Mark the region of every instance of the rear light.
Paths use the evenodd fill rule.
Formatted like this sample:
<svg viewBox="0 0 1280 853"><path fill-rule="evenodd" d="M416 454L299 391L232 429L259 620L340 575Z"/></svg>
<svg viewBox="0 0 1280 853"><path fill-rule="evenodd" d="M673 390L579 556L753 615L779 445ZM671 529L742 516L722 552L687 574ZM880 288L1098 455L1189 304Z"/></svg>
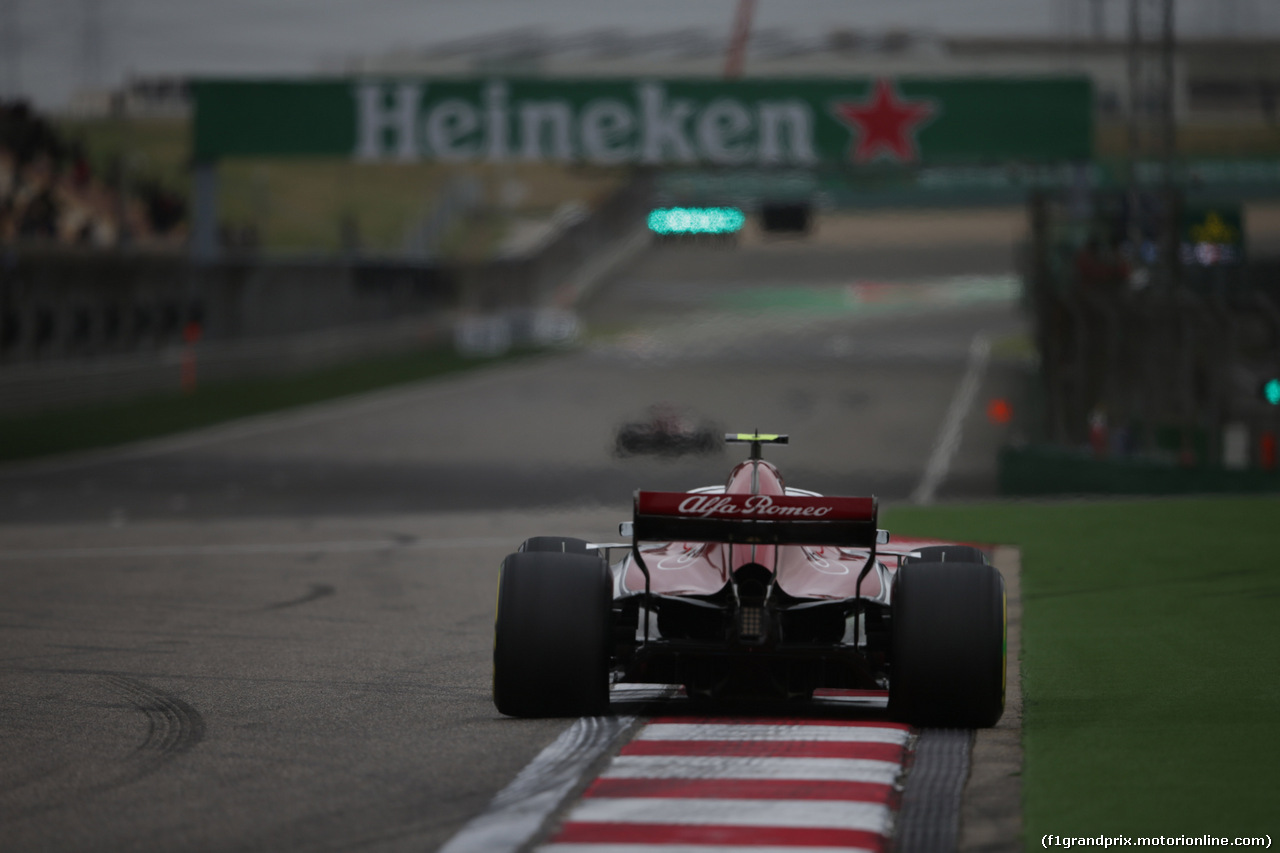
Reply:
<svg viewBox="0 0 1280 853"><path fill-rule="evenodd" d="M738 612L738 632L740 637L748 639L759 639L765 634L765 616L763 607L753 606L742 606Z"/></svg>

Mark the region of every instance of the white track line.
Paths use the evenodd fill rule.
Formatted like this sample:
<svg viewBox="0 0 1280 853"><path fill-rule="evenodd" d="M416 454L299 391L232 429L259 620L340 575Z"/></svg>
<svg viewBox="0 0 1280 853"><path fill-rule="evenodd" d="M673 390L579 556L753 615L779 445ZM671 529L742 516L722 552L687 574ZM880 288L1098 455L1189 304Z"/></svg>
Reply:
<svg viewBox="0 0 1280 853"><path fill-rule="evenodd" d="M972 407L978 391L989 359L990 343L984 334L980 333L973 338L970 347L966 371L949 407L934 445L922 479L910 498L912 502L923 505L932 503L939 487L945 478L960 443L964 421Z"/></svg>
<svg viewBox="0 0 1280 853"><path fill-rule="evenodd" d="M528 765L494 799L487 810L464 826L438 853L512 853L527 844L580 781L583 774L599 757L613 746L615 740L630 728L636 717L619 716L615 717L584 717L576 721Z"/></svg>

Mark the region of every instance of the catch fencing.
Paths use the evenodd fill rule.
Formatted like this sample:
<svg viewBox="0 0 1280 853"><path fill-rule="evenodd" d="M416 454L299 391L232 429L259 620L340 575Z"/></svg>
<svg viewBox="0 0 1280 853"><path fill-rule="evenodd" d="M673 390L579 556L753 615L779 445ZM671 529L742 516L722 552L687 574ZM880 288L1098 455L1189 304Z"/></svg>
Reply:
<svg viewBox="0 0 1280 853"><path fill-rule="evenodd" d="M1146 266L1125 246L1098 241L1096 225L1065 201L1038 194L1031 201L1032 237L1025 260L1026 297L1039 352L1043 421L1032 430L1032 437L1057 446L1087 448L1094 457L1163 461L1188 467L1267 468L1275 467L1275 434L1280 425L1280 407L1269 405L1258 391L1266 377L1280 374L1280 259L1256 258L1233 264L1211 265L1187 264L1186 247L1168 247Z"/></svg>

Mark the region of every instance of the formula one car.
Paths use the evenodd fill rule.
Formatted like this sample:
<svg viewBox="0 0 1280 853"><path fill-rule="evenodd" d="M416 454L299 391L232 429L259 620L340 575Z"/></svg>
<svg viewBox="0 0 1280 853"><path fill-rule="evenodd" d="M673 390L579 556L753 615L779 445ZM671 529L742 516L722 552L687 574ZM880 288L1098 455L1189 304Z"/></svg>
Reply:
<svg viewBox="0 0 1280 853"><path fill-rule="evenodd" d="M622 457L641 455L652 455L675 457L688 454L707 454L719 452L722 448L721 433L713 423L696 420L689 414L670 404L656 404L651 406L646 420L624 423L618 428L615 438L615 455Z"/></svg>
<svg viewBox="0 0 1280 853"><path fill-rule="evenodd" d="M726 484L678 492L636 492L633 519L620 525L626 543L590 543L570 537L541 536L528 539L502 563L495 629L493 692L496 709L511 716L576 716L608 713L610 684L617 682L679 684L694 698L772 697L803 700L819 688L888 689L890 713L916 725L978 727L994 725L1004 711L1006 618L1003 578L977 548L956 545L897 551L883 549L889 534L877 528L878 503L874 497L828 497L785 485L778 468L762 458L762 446L788 443L787 435L725 435L725 442L750 444L750 457L732 468ZM610 550L624 548L625 556L610 565Z"/></svg>

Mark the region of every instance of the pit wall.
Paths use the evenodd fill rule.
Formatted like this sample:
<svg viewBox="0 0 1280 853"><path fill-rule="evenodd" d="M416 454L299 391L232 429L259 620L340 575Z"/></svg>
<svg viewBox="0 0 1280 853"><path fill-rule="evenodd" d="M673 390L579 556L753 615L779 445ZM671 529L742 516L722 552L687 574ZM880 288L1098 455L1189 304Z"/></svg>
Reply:
<svg viewBox="0 0 1280 853"><path fill-rule="evenodd" d="M998 459L998 478L1000 494L1012 497L1027 497L1061 495L1158 495L1280 492L1280 471L1255 469L1233 470L1215 466L1183 466L1142 459L1095 458L1087 452L1048 446L1002 447Z"/></svg>
<svg viewBox="0 0 1280 853"><path fill-rule="evenodd" d="M447 342L460 319L572 306L581 270L642 227L649 202L647 183L637 180L577 221L564 223L554 237L523 255L470 264L433 263L355 255L324 258L287 258L230 254L205 263L177 254L19 249L0 253L0 414L132 396L147 391L177 387L176 365L193 353L200 359L202 379L281 373L345 359Z"/></svg>

